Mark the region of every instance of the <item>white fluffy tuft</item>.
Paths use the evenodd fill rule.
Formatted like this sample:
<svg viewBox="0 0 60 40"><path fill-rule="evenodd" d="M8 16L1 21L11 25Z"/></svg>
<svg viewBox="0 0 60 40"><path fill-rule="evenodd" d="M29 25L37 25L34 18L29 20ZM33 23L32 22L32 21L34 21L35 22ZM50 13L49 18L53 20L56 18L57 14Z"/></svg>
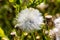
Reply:
<svg viewBox="0 0 60 40"><path fill-rule="evenodd" d="M22 10L17 16L15 19L17 23L16 23L15 27L18 27L24 31L29 32L35 30L40 30L40 27L43 22L43 18L41 14L37 9L32 8L29 8Z"/></svg>

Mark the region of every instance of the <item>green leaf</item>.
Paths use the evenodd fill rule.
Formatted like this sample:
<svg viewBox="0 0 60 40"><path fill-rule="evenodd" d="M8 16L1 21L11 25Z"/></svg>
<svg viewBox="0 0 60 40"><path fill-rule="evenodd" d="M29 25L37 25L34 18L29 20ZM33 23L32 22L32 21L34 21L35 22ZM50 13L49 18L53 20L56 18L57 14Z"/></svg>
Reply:
<svg viewBox="0 0 60 40"><path fill-rule="evenodd" d="M3 30L0 26L0 37L4 37L5 35Z"/></svg>

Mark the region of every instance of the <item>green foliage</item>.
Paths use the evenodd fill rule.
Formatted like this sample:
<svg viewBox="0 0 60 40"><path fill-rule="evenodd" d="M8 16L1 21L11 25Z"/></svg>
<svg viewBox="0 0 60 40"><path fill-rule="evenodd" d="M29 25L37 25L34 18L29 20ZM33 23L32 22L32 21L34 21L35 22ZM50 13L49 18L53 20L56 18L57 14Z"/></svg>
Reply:
<svg viewBox="0 0 60 40"><path fill-rule="evenodd" d="M5 36L4 32L0 27L0 37L4 37Z"/></svg>

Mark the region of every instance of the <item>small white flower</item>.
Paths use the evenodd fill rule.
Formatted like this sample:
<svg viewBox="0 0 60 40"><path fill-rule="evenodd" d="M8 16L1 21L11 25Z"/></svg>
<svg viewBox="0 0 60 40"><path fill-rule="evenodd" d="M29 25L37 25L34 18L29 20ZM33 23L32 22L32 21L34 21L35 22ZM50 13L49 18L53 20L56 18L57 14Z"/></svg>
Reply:
<svg viewBox="0 0 60 40"><path fill-rule="evenodd" d="M17 16L15 19L16 20L16 24L15 27L18 27L24 31L28 32L34 30L40 30L40 27L43 22L43 18L41 14L37 9L32 8L29 8L22 10Z"/></svg>

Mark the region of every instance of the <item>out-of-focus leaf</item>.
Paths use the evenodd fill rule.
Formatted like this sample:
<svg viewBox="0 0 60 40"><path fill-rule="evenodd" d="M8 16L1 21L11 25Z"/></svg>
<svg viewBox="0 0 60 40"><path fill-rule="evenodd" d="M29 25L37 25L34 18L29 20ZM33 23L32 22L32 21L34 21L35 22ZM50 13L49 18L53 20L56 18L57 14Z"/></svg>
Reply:
<svg viewBox="0 0 60 40"><path fill-rule="evenodd" d="M24 3L23 2L23 0L20 0L20 4Z"/></svg>
<svg viewBox="0 0 60 40"><path fill-rule="evenodd" d="M58 3L60 3L60 0L57 0Z"/></svg>
<svg viewBox="0 0 60 40"><path fill-rule="evenodd" d="M3 30L0 26L0 37L4 37L5 35Z"/></svg>
<svg viewBox="0 0 60 40"><path fill-rule="evenodd" d="M9 0L9 2L14 2L14 0Z"/></svg>

